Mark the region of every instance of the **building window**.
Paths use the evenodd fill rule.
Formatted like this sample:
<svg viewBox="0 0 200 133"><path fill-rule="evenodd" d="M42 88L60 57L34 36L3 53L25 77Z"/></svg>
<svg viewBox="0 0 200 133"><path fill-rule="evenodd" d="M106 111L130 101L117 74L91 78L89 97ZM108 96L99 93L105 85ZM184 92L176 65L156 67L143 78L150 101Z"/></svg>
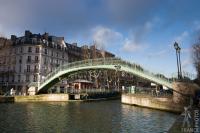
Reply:
<svg viewBox="0 0 200 133"><path fill-rule="evenodd" d="M57 58L56 63L56 67L59 67L59 60Z"/></svg>
<svg viewBox="0 0 200 133"><path fill-rule="evenodd" d="M20 64L19 71L21 74L21 70L22 68Z"/></svg>
<svg viewBox="0 0 200 133"><path fill-rule="evenodd" d="M52 56L54 56L54 53L52 49Z"/></svg>
<svg viewBox="0 0 200 133"><path fill-rule="evenodd" d="M27 62L31 62L31 56L28 56L27 61Z"/></svg>
<svg viewBox="0 0 200 133"><path fill-rule="evenodd" d="M14 82L15 78L14 74L12 77L12 82Z"/></svg>
<svg viewBox="0 0 200 133"><path fill-rule="evenodd" d="M64 58L64 53L62 53L62 58Z"/></svg>
<svg viewBox="0 0 200 133"><path fill-rule="evenodd" d="M35 56L35 62L38 62L39 60L38 56Z"/></svg>
<svg viewBox="0 0 200 133"><path fill-rule="evenodd" d="M51 59L51 64L54 64L54 59Z"/></svg>
<svg viewBox="0 0 200 133"><path fill-rule="evenodd" d="M44 60L44 64L47 64L47 58L45 56Z"/></svg>
<svg viewBox="0 0 200 133"><path fill-rule="evenodd" d="M32 51L32 47L28 47L28 52L31 53Z"/></svg>
<svg viewBox="0 0 200 133"><path fill-rule="evenodd" d="M15 48L15 54L19 53L18 52L17 50L19 49Z"/></svg>
<svg viewBox="0 0 200 133"><path fill-rule="evenodd" d="M20 47L20 53L23 53L23 47Z"/></svg>
<svg viewBox="0 0 200 133"><path fill-rule="evenodd" d="M22 64L22 56L20 56L19 63Z"/></svg>
<svg viewBox="0 0 200 133"><path fill-rule="evenodd" d="M29 82L30 80L30 75L26 75L26 82Z"/></svg>
<svg viewBox="0 0 200 133"><path fill-rule="evenodd" d="M37 75L34 75L34 82L37 82Z"/></svg>
<svg viewBox="0 0 200 133"><path fill-rule="evenodd" d="M39 70L38 66L36 65L35 64L34 71L35 72L37 73Z"/></svg>
<svg viewBox="0 0 200 133"><path fill-rule="evenodd" d="M18 75L18 82L22 81L21 80L21 77L22 76Z"/></svg>
<svg viewBox="0 0 200 133"><path fill-rule="evenodd" d="M27 72L30 72L30 65L27 65Z"/></svg>
<svg viewBox="0 0 200 133"><path fill-rule="evenodd" d="M38 53L39 53L39 47L36 47L35 52Z"/></svg>
<svg viewBox="0 0 200 133"><path fill-rule="evenodd" d="M47 54L47 49L45 49L45 54Z"/></svg>

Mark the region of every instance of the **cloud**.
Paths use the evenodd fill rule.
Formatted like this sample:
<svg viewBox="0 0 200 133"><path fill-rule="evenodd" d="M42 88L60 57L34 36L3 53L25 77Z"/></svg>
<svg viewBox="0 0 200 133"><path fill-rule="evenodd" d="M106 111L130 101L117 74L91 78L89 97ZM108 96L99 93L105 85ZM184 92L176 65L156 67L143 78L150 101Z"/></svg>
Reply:
<svg viewBox="0 0 200 133"><path fill-rule="evenodd" d="M81 0L63 0L55 1L41 0L43 1L37 0L20 0L16 1L10 0L5 0L7 1L2 1L0 5L0 20L1 18L0 24L4 27L3 31L7 33L7 35L11 34L22 33L24 32L24 30L28 29L34 32L42 32L46 31L51 33L52 34L57 34L61 35L69 33L72 34L79 34L83 33L79 31L84 31L93 26L96 24L96 20L92 18L95 16L98 17L98 13L96 13L94 8L95 15L92 15L93 12L90 12L89 8L87 4Z"/></svg>
<svg viewBox="0 0 200 133"><path fill-rule="evenodd" d="M148 47L142 40L145 35L150 31L153 26L153 23L149 21L142 26L133 32L130 32L128 37L124 37L121 33L110 28L102 26L98 26L94 28L92 28L92 38L95 43L99 48L103 48L113 46L122 46L120 49L125 52L131 52L140 51L145 49Z"/></svg>
<svg viewBox="0 0 200 133"><path fill-rule="evenodd" d="M89 29L98 25L105 25L108 27L121 27L126 30L132 28L136 27L142 23L147 21L152 15L152 11L156 10L159 4L159 0L151 0L147 2L146 0L134 1L136 0L126 0L126 2L122 0L100 0L94 2L90 0L81 1L83 0L59 0L59 2L54 0L53 1L45 0L20 0L16 1L10 0L1 1L0 8L0 23L3 28L1 32L5 32L6 35L15 34L19 34L23 33L25 29L35 32L49 32L52 34L65 35L71 37L78 35L84 34L85 31L89 32ZM146 17L140 17L144 15Z"/></svg>
<svg viewBox="0 0 200 133"><path fill-rule="evenodd" d="M186 39L187 39L188 36L189 38L189 32L188 31L184 31L184 32L179 35L180 36L175 37L175 41L179 42L177 43L181 43Z"/></svg>
<svg viewBox="0 0 200 133"><path fill-rule="evenodd" d="M96 45L101 48L103 47L104 49L106 46L110 46L121 42L123 38L123 35L120 33L109 28L101 26L98 26L92 29L92 38Z"/></svg>
<svg viewBox="0 0 200 133"><path fill-rule="evenodd" d="M131 39L126 38L124 42L124 44L122 48L123 51L126 52L133 52L142 50L146 48L146 45L134 43L136 42L133 40L129 40Z"/></svg>
<svg viewBox="0 0 200 133"><path fill-rule="evenodd" d="M152 18L139 26L130 32L128 37L124 39L124 41L123 45L122 50L126 52L133 52L138 51L145 50L149 45L145 40L147 37L150 32L151 34L151 32L156 24L159 22L159 18L155 17Z"/></svg>
<svg viewBox="0 0 200 133"><path fill-rule="evenodd" d="M148 58L158 58L162 57L168 53L168 50L161 50L161 51L148 54Z"/></svg>
<svg viewBox="0 0 200 133"><path fill-rule="evenodd" d="M198 43L200 40L200 21L199 20L196 20L193 22L192 31L191 35L192 33L191 37L192 35L193 44Z"/></svg>
<svg viewBox="0 0 200 133"><path fill-rule="evenodd" d="M143 0L125 0L127 1L121 0L107 0L105 5L107 10L108 15L112 17L110 18L115 22L112 24L118 24L122 25L126 27L133 27L133 25L140 25L141 23L141 18L143 23L144 22L148 20L152 17L152 12L156 11L158 9L160 1L158 0L147 0L149 1ZM141 17L141 16L145 16L146 17Z"/></svg>
<svg viewBox="0 0 200 133"><path fill-rule="evenodd" d="M200 29L200 21L196 20L193 22L194 27L193 27L195 31L199 31Z"/></svg>

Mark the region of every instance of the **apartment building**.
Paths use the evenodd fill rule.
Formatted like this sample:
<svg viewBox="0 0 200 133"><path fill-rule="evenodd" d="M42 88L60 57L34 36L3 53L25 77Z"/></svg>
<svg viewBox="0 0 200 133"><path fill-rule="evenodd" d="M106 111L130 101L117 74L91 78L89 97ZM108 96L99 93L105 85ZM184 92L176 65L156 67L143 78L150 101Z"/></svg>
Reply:
<svg viewBox="0 0 200 133"><path fill-rule="evenodd" d="M89 46L85 45L81 47L77 46L77 43L70 44L65 42L64 37L60 37L49 35L48 33L40 34L34 34L27 30L24 34L24 36L18 37L14 35L11 35L11 39L0 38L0 93L9 91L11 88L15 89L17 94L26 94L30 83L34 83L36 86L43 79L44 79L46 75L53 71L58 67L66 63L85 59L89 59L107 57L114 57L115 55L106 51L102 51L97 49L95 45ZM82 76L80 74L78 78L84 78L86 73L83 73Z"/></svg>

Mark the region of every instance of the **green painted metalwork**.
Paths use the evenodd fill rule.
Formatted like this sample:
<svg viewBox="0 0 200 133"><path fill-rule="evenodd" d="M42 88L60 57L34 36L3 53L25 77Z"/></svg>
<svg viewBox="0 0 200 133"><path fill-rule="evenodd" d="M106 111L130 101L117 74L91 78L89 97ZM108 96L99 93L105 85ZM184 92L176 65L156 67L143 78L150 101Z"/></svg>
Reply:
<svg viewBox="0 0 200 133"><path fill-rule="evenodd" d="M116 70L117 66L121 65L120 71L124 71L130 73L131 73L139 77L144 78L153 82L157 84L163 85L169 88L172 88L172 81L169 79L165 78L162 76L156 76L156 74L154 74L146 70L145 70L139 65L125 61L119 58L100 58L96 59L92 59L79 61L65 64L59 67L53 72L48 74L44 80L42 80L38 86L38 92L44 89L48 89L48 84L52 83L50 82L55 82L55 79L60 79L60 77L68 73L84 70L95 69L109 69ZM56 80L57 83L60 80ZM31 86L31 85L32 84L28 85Z"/></svg>

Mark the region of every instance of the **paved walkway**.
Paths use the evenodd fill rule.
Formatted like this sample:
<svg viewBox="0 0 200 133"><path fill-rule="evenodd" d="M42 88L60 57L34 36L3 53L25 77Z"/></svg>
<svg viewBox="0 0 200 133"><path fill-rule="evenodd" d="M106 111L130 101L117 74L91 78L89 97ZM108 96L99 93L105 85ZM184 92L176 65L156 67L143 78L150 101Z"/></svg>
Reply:
<svg viewBox="0 0 200 133"><path fill-rule="evenodd" d="M168 132L169 133L200 133L200 107L193 107L189 109L185 108L185 110L178 118Z"/></svg>

